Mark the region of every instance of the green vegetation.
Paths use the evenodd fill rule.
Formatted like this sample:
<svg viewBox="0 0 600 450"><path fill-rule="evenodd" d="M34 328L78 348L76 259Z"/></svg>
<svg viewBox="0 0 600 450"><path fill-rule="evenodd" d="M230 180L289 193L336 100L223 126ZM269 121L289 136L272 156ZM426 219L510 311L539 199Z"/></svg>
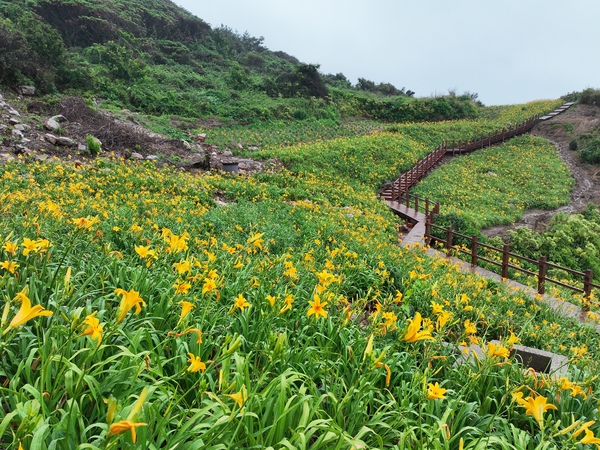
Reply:
<svg viewBox="0 0 600 450"><path fill-rule="evenodd" d="M87 135L86 137L87 149L90 153L92 156L96 156L100 153L101 149L101 145L95 137L91 135Z"/></svg>
<svg viewBox="0 0 600 450"><path fill-rule="evenodd" d="M563 97L565 100L574 102L577 101L583 104L594 105L600 105L600 89L588 88L581 92L573 92L568 94Z"/></svg>
<svg viewBox="0 0 600 450"><path fill-rule="evenodd" d="M595 330L558 315L526 296L507 293L501 285L461 273L444 260L430 259L420 251L406 252L396 245L396 219L372 194L381 176L376 168L356 180L346 161L379 162L377 148L387 148L408 160L417 158L424 147L404 135L386 133L372 136L302 146L295 149L299 157L326 150L330 161L294 159L293 147L279 150L292 163L292 171L261 174L252 178L207 174L200 177L157 167L97 159L93 165L8 163L0 167L0 225L0 270L3 298L0 401L6 414L0 429L0 442L12 447L70 449L84 446L89 449L149 447L208 448L288 447L311 448L473 448L493 445L535 447L546 441L564 449L583 438L575 433L589 420L598 420L598 336ZM521 343L569 355L572 368L559 381L525 371L507 355L517 337ZM442 342L481 344L487 357L468 364L454 364L460 354ZM526 404L536 397L558 408L533 414ZM212 197L218 193L229 206L216 206ZM501 339L504 345L487 344L492 339Z"/></svg>
<svg viewBox="0 0 600 450"><path fill-rule="evenodd" d="M580 154L583 160L589 163L594 164L600 164L600 138L594 138L585 144L585 146L580 150Z"/></svg>
<svg viewBox="0 0 600 450"><path fill-rule="evenodd" d="M526 228L518 228L510 233L511 237L511 245L514 251L530 258L537 259L541 256L547 256L549 260L559 265L581 271L592 269L596 275L596 279L600 280L600 212L595 204L589 204L582 214L557 214L552 220L548 229L543 233L535 233Z"/></svg>
<svg viewBox="0 0 600 450"><path fill-rule="evenodd" d="M167 0L135 1L109 0L101 2L59 0L0 0L0 86L35 85L40 93L55 96L65 92L103 99L103 107L127 108L155 116L168 115L197 118L215 117L226 122L247 123L272 120L297 120L314 119L339 120L349 117L365 117L383 121L406 121L454 119L477 116L477 111L470 95L420 99L413 99L414 92L396 88L387 82L378 84L361 78L355 87L342 75L320 74L318 65L304 64L286 53L267 49L260 38L238 33L224 26L215 29Z"/></svg>
<svg viewBox="0 0 600 450"><path fill-rule="evenodd" d="M476 94L415 100L413 91L363 79L354 87L343 74L325 75L285 53L266 50L261 40L223 27L214 29L166 0L0 0L0 85L35 84L49 106L65 91L103 99L108 109L130 108L150 115L139 119L175 139L190 139L185 131L208 131L208 140L222 146L244 144L243 154L283 160L287 169L245 177L209 172L198 176L152 164L97 158L88 164L64 162L42 164L26 157L0 166L0 285L2 296L0 331L0 447L53 450L139 448L216 449L233 448L390 449L589 448L598 442L600 336L594 328L557 314L537 300L460 270L445 259L429 258L422 249L404 250L397 246L397 220L374 192L445 140L463 140L510 125L556 106L555 100L491 109L479 116ZM572 180L547 141L523 136L501 146L458 159L433 174L439 181L419 193L443 201L447 221L473 228L515 220L525 207L553 207L566 201ZM563 243L572 247L558 252L565 262L597 264L598 210L590 207L582 218L556 218L552 236L514 235L514 241L534 252ZM515 342L568 356L570 365L559 379L524 369L508 354ZM198 118L220 119L232 126L205 130ZM483 354L465 359L459 346L479 345ZM100 151L91 135L87 140L90 153ZM388 122L344 120L359 117Z"/></svg>
<svg viewBox="0 0 600 450"><path fill-rule="evenodd" d="M443 212L447 214L455 213L463 217L474 228L479 229L495 225L506 225L518 220L526 209L553 209L568 202L570 190L573 182L568 169L557 154L555 149L547 140L523 135L499 146L475 152L468 156L457 158L434 172L414 189L421 196L442 201L444 205Z"/></svg>

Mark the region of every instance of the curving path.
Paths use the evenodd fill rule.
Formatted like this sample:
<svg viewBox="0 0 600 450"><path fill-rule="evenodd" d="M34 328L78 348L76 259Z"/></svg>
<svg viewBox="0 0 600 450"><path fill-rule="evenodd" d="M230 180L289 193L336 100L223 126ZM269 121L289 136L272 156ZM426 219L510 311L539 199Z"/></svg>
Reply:
<svg viewBox="0 0 600 450"><path fill-rule="evenodd" d="M437 212L437 208L427 209L425 213L419 211L418 200L416 202L415 208L411 208L410 196L408 189L425 177L429 170L447 153L463 153L490 146L507 138L504 129L502 133L496 132L494 136L482 137L464 145L459 143L458 148L454 146L448 148L447 144L439 147L420 161L410 170L402 175L391 185L381 192L382 199L396 214L414 224L408 233L403 238L400 245L406 248L421 247L425 246L426 224L428 217ZM561 314L592 325L600 332L600 326L594 321L589 319L587 313L577 306L568 302L562 301L548 295L539 295L535 289L509 279L503 279L500 275L476 266L472 266L464 261L433 249L427 248L426 252L431 256L451 259L463 272L476 273L486 278L490 278L504 283L514 290L523 291L532 298L540 300L554 310ZM516 128L510 137L525 133L531 130L535 124L552 118L566 110L573 105L573 101L563 105L545 116L532 118ZM498 135L502 136L499 140Z"/></svg>

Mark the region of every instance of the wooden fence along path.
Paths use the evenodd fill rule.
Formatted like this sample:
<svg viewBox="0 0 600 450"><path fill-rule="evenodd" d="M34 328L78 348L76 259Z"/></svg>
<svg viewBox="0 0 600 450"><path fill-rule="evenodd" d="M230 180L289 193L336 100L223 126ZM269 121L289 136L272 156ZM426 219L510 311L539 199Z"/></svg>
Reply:
<svg viewBox="0 0 600 450"><path fill-rule="evenodd" d="M467 236L453 231L451 227L443 228L433 224L434 216L440 212L440 204L427 199L421 199L416 195L410 194L409 189L424 177L431 168L447 153L466 153L492 145L531 130L535 124L553 117L569 108L574 103L566 103L553 112L541 117L535 116L512 129L499 131L470 141L448 144L447 142L438 147L415 165L412 169L400 176L392 185L381 194L385 202L395 213L411 221L414 225L410 231L402 240L402 247L417 243L422 244L440 243L445 248L447 257L454 251L469 256L472 267L478 267L480 261L499 268L503 279L508 279L509 269L518 272L537 277L538 283L537 292L543 295L545 291L546 281L582 294L589 300L593 289L600 289L600 285L593 283L593 270L581 272L548 262L545 255L536 260L512 253L507 243L501 249L478 242L477 236ZM548 269L556 269L569 274L574 278L582 280L581 287L574 286L547 276ZM464 241L460 246L454 246L453 239L459 237ZM523 262L525 267L517 266L517 261Z"/></svg>
<svg viewBox="0 0 600 450"><path fill-rule="evenodd" d="M391 201L399 201L403 194L425 177L430 170L447 154L457 155L467 153L490 146L528 132L539 122L547 120L564 111L574 104L572 101L561 106L551 113L541 117L537 115L530 118L524 122L516 125L513 129L512 125L507 129L498 130L493 133L480 136L472 140L445 142L440 145L432 152L422 159L412 168L408 171L400 175L391 185L381 192L381 196L386 200Z"/></svg>

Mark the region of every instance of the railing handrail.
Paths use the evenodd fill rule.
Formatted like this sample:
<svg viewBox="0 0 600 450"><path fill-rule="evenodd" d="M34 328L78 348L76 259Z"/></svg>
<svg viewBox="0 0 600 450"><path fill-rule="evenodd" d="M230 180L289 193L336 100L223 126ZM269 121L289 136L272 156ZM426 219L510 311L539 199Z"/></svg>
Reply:
<svg viewBox="0 0 600 450"><path fill-rule="evenodd" d="M444 141L422 159L412 168L400 176L392 185L391 200L406 204L407 209L411 207L411 199L415 211L423 210L425 217L425 236L426 242L437 241L445 244L448 256L454 247L451 240L455 236L470 240L471 248L468 252L460 247L455 247L461 253L471 253L471 266L477 266L477 261L482 260L502 268L502 278L508 278L508 268L538 277L538 293L545 294L545 281L556 284L575 291L584 293L584 297L590 297L592 288L600 289L600 285L593 283L593 273L591 269L581 272L549 262L545 256L541 256L538 261L527 257L510 252L509 244L504 244L502 249L478 242L476 234L470 237L453 231L451 227L444 228L433 224L434 217L440 212L440 202L433 202L430 198L419 199L418 195L409 193L410 187L424 177L430 168L434 165L451 149L454 154L457 148L459 153L465 152L484 147L487 139L487 145L508 139L528 131L541 121L540 113L514 126L510 125L508 130L495 130L493 136L491 132L486 135L477 136L474 140L458 141L458 146L454 141L449 145L448 141ZM560 270L578 277L583 277L583 290L545 276L548 268ZM502 255L502 263L479 255L478 250L479 246ZM538 274L510 263L510 258L538 266ZM446 240L431 235L431 228L446 231ZM564 104L560 111L565 111ZM435 206L430 209L431 204Z"/></svg>
<svg viewBox="0 0 600 450"><path fill-rule="evenodd" d="M600 284L593 283L593 270L589 269L583 272L549 262L546 256L541 256L538 261L509 251L509 244L505 244L502 249L485 244L479 243L476 234L470 237L453 231L451 226L445 228L434 224L430 222L430 217L427 217L425 240L429 242L434 241L443 243L446 249L448 255L454 250L460 253L471 255L471 266L478 266L478 260L482 260L502 268L502 278L508 278L508 268L530 275L537 276L538 280L538 293L545 294L545 282L549 282L583 294L588 299L591 295L592 289L600 289ZM545 274L548 268L556 269L570 274L576 277L583 278L583 289L549 277ZM525 261L538 267L538 273L536 273L510 263L510 258ZM501 261L496 261L479 255L478 250L479 247L483 247L494 253L502 255ZM453 237L460 237L469 241L471 246L467 251L461 246L453 246L452 241ZM445 232L446 239L431 235L430 229L437 229Z"/></svg>
<svg viewBox="0 0 600 450"><path fill-rule="evenodd" d="M401 197L402 193L407 191L415 184L420 181L437 162L449 151L461 154L486 147L486 141L488 146L524 133L528 131L540 121L540 115L537 114L514 126L510 125L508 130L495 130L493 136L491 131L486 135L484 134L477 136L471 140L459 141L457 144L454 140L450 145L447 140L440 144L431 152L417 162L416 165L403 174L396 180L392 184L391 196L390 200L397 201Z"/></svg>

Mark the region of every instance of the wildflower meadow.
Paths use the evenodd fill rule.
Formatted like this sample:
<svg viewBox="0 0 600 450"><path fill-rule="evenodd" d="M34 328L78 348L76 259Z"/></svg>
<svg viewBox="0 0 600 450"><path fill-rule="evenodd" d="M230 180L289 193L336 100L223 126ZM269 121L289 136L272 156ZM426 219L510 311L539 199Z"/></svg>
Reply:
<svg viewBox="0 0 600 450"><path fill-rule="evenodd" d="M0 165L0 282L2 301L0 328L0 447L19 449L269 449L418 449L580 449L600 446L598 362L598 334L594 328L557 314L538 301L496 282L462 272L447 259L428 257L422 248L407 250L397 246L397 220L375 194L381 183L428 152L428 145L416 137L416 123L406 135L401 130L295 145L268 151L285 162L287 170L240 177L214 172L194 175L167 167L103 157L82 164L57 160L39 164L25 159ZM519 344L559 353L570 359L561 376L528 370L511 356L511 347ZM545 144L528 138L514 141L517 148L549 151ZM550 203L555 193L540 192Z"/></svg>

